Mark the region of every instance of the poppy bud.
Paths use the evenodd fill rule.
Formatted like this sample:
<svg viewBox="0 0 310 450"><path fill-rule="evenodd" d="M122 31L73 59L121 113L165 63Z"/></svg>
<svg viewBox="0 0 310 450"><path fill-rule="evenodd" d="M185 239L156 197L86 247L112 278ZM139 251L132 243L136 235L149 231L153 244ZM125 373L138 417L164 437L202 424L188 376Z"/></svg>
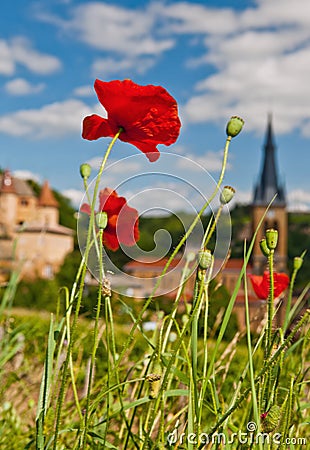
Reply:
<svg viewBox="0 0 310 450"><path fill-rule="evenodd" d="M210 250L200 250L198 253L198 263L200 268L204 270L208 269L210 266L212 262L212 255Z"/></svg>
<svg viewBox="0 0 310 450"><path fill-rule="evenodd" d="M84 179L88 179L91 173L91 166L87 163L85 163L80 165L80 173L82 178Z"/></svg>
<svg viewBox="0 0 310 450"><path fill-rule="evenodd" d="M244 120L241 118L237 116L232 116L228 123L227 122L226 132L227 136L234 137L238 135L241 131L244 124Z"/></svg>
<svg viewBox="0 0 310 450"><path fill-rule="evenodd" d="M100 212L96 214L96 223L99 229L105 229L107 225L108 221L108 217L106 212Z"/></svg>
<svg viewBox="0 0 310 450"><path fill-rule="evenodd" d="M146 379L149 383L150 390L149 391L149 397L152 399L156 398L159 392L161 384L160 379L161 381L161 375L159 374L150 374L146 376Z"/></svg>
<svg viewBox="0 0 310 450"><path fill-rule="evenodd" d="M267 230L266 231L266 239L267 247L270 249L268 250L273 250L276 248L278 240L278 231L274 229L269 229Z"/></svg>
<svg viewBox="0 0 310 450"><path fill-rule="evenodd" d="M260 248L264 256L268 257L270 254L270 250L267 245L266 239L264 238L260 241L259 245L260 243Z"/></svg>
<svg viewBox="0 0 310 450"><path fill-rule="evenodd" d="M220 197L220 201L222 205L228 204L232 199L233 198L235 193L235 189L233 187L229 186L225 186L222 191Z"/></svg>
<svg viewBox="0 0 310 450"><path fill-rule="evenodd" d="M263 432L269 433L275 430L279 424L280 419L281 415L281 408L277 405L273 405L269 410L267 413L263 413L261 416L262 422L262 428Z"/></svg>
<svg viewBox="0 0 310 450"><path fill-rule="evenodd" d="M293 269L295 270L299 270L301 267L303 263L303 258L301 257L294 257L293 264Z"/></svg>

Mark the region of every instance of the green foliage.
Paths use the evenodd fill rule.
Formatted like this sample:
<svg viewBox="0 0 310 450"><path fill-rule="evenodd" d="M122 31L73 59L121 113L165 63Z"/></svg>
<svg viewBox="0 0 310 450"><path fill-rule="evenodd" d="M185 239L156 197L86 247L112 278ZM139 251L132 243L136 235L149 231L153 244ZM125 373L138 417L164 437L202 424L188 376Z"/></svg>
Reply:
<svg viewBox="0 0 310 450"><path fill-rule="evenodd" d="M218 286L216 280L212 280L210 284L210 294L209 317L208 322L210 330L211 335L217 337L219 332L219 325L229 302L230 296L227 290L224 285ZM238 330L238 324L236 316L233 312L229 319L228 325L225 331L223 338L224 340L231 341L235 335Z"/></svg>
<svg viewBox="0 0 310 450"><path fill-rule="evenodd" d="M166 250L167 254L171 254L172 249L179 243L181 237L185 232L184 226L182 222L182 215L178 214L171 214L166 216L150 217L140 217L140 238L138 242L139 247L145 251L150 251L154 249L157 243L158 251ZM164 230L168 232L171 238L171 244L170 248L167 253L166 240L160 238L160 230ZM154 238L155 233L157 233L157 240L155 245Z"/></svg>
<svg viewBox="0 0 310 450"><path fill-rule="evenodd" d="M15 306L23 307L33 309L37 309L55 312L56 310L59 292L59 287L56 280L37 279L33 281L21 281L17 288L16 297L14 302Z"/></svg>
<svg viewBox="0 0 310 450"><path fill-rule="evenodd" d="M67 255L59 271L56 276L56 281L59 287L67 286L70 289L75 279L76 274L78 269L81 262L81 254L79 250L75 249L75 250Z"/></svg>
<svg viewBox="0 0 310 450"><path fill-rule="evenodd" d="M77 290L71 291L81 257L78 250L68 256L55 280L22 281L16 291L10 287L15 303L28 308L14 310L10 316L0 317L3 336L0 359L3 363L0 416L0 446L14 450L21 448L45 448L57 434L58 443L54 448L83 448L87 449L112 448L167 448L167 437L179 422L180 432L201 431L206 433L223 432L228 437L232 431L245 431L249 422L254 420L259 426L260 414L271 412L268 424L287 437L293 430L295 436L303 436L306 432L302 428L309 399L307 375L307 362L309 358L309 330L304 326L309 318L307 313L300 319L298 329L293 327L294 337L284 329L272 330L272 344L269 348L264 329L254 340L247 327L247 347L237 329L237 323L232 310L238 285L231 297L224 287L209 281L198 272L192 298L186 303L181 303L180 299L150 298L139 301L115 295L110 298L103 291L76 280ZM154 247L154 232L161 228L168 229L172 237L171 251L184 233L184 226L173 216L162 218L142 218L141 249L150 250ZM244 217L245 212L238 208L232 221L237 228L248 221ZM57 310L59 295L62 305L71 298L73 302L72 308ZM35 415L41 379L41 415ZM156 393L146 381L147 377L158 382ZM304 221L299 218L292 225L306 228ZM19 336L23 336L23 346L16 346ZM154 329L148 330L145 326L150 320ZM51 319L46 310L57 312ZM237 439L230 448L239 449ZM46 311L30 311L29 306ZM185 444L184 449L199 448ZM122 262L122 255L115 256L118 262ZM205 226L209 218L203 216ZM37 441L34 435L37 424ZM24 416L25 404L28 414Z"/></svg>

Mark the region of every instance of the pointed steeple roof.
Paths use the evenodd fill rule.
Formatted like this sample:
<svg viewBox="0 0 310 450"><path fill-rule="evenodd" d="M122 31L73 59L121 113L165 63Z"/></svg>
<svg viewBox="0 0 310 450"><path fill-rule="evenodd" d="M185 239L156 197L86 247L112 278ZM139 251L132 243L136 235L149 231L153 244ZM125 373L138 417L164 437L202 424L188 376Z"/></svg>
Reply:
<svg viewBox="0 0 310 450"><path fill-rule="evenodd" d="M59 206L57 200L56 200L52 191L49 186L49 185L48 181L45 181L42 187L41 192L39 198L39 206L57 207Z"/></svg>
<svg viewBox="0 0 310 450"><path fill-rule="evenodd" d="M261 171L258 181L255 187L253 205L262 205L267 206L276 193L277 196L273 203L275 205L281 205L285 206L286 202L284 188L279 182L276 160L276 149L274 141L271 115L269 115L268 120L265 144L263 150L263 157Z"/></svg>

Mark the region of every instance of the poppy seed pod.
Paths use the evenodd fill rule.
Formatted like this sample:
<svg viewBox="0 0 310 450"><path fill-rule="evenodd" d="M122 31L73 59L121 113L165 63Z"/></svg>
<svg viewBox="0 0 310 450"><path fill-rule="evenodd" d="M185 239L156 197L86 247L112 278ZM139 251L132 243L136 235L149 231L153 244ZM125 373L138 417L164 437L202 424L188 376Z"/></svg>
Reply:
<svg viewBox="0 0 310 450"><path fill-rule="evenodd" d="M260 244L260 248L264 256L268 257L270 254L270 250L267 245L266 239L264 238L260 241L259 246Z"/></svg>
<svg viewBox="0 0 310 450"><path fill-rule="evenodd" d="M267 247L270 249L268 250L273 250L276 248L278 240L278 231L274 229L269 229L267 230L266 231L266 239Z"/></svg>
<svg viewBox="0 0 310 450"><path fill-rule="evenodd" d="M80 173L82 178L84 179L88 179L91 173L91 166L87 163L85 163L80 165Z"/></svg>
<svg viewBox="0 0 310 450"><path fill-rule="evenodd" d="M232 116L228 123L227 122L226 131L227 136L231 137L235 137L236 136L240 133L242 129L244 124L244 120L241 118L237 116Z"/></svg>
<svg viewBox="0 0 310 450"><path fill-rule="evenodd" d="M235 189L233 187L229 186L225 186L222 191L220 197L220 201L222 205L228 204L232 199L233 198L235 193Z"/></svg>
<svg viewBox="0 0 310 450"><path fill-rule="evenodd" d="M201 269L205 270L209 268L212 262L212 255L210 250L200 250L198 253L198 262L200 269Z"/></svg>
<svg viewBox="0 0 310 450"><path fill-rule="evenodd" d="M294 257L293 264L294 271L295 270L299 270L301 267L303 263L303 258L301 257Z"/></svg>
<svg viewBox="0 0 310 450"><path fill-rule="evenodd" d="M161 384L161 375L159 374L150 374L146 376L146 380L148 381L150 389L149 390L149 397L152 399L156 398L160 390Z"/></svg>
<svg viewBox="0 0 310 450"><path fill-rule="evenodd" d="M100 212L96 214L96 223L99 229L105 229L108 223L108 217L106 212Z"/></svg>
<svg viewBox="0 0 310 450"><path fill-rule="evenodd" d="M267 413L263 413L261 416L262 422L262 428L263 432L269 433L275 430L279 424L279 423L281 416L281 408L277 405L273 405L269 410Z"/></svg>

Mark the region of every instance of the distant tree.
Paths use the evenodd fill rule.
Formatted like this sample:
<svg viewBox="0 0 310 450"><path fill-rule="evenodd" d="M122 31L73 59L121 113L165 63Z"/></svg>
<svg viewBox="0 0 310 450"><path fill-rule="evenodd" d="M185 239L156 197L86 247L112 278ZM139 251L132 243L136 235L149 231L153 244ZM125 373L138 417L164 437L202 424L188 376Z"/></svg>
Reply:
<svg viewBox="0 0 310 450"><path fill-rule="evenodd" d="M37 280L24 280L20 282L17 288L16 295L14 301L14 306L24 307L31 309L47 310L48 311L55 312L56 310L59 293L59 287L57 281L55 280L35 279Z"/></svg>

